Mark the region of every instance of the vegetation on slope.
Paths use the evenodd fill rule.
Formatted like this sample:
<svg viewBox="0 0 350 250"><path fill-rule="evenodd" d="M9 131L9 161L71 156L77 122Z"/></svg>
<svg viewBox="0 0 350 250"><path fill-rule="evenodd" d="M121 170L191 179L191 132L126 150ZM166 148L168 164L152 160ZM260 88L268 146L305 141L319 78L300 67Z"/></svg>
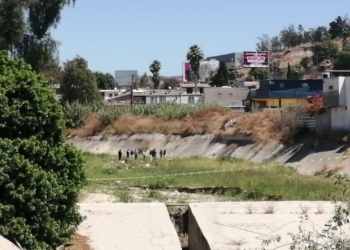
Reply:
<svg viewBox="0 0 350 250"><path fill-rule="evenodd" d="M194 157L178 159L159 159L151 162L148 157L144 160L130 160L126 163L118 162L117 156L102 154L97 155L93 154L85 153L86 165L86 173L88 179L100 179L96 181L91 180L86 188L91 190L92 188L97 189L102 186L106 186L115 185L116 179L120 179L123 185L133 186L138 185L145 185L151 188L160 189L167 187L230 187L238 192L232 191L226 194L234 200L265 200L269 197L274 200L277 197L284 200L329 200L331 196L336 196L340 194L339 187L336 187L333 180L318 176L306 176L299 174L292 168L276 163L266 163L258 164L232 158L211 159ZM201 174L191 174L202 171L210 171L209 173ZM146 162L150 164L150 167L145 167ZM184 174L177 176L174 174ZM241 188L244 192L239 191Z"/></svg>
<svg viewBox="0 0 350 250"><path fill-rule="evenodd" d="M91 136L101 134L105 136L118 134L157 133L172 135L185 135L210 134L217 136L242 135L252 136L258 141L266 142L270 140L285 141L291 138L295 131L295 127L293 127L293 117L289 118L279 113L274 113L262 112L249 114L239 113L234 113L227 109L214 104L206 104L195 106L189 106L172 104L146 105L133 106L111 109L107 108L89 107L75 103L66 107L66 119L70 128L67 133L73 136Z"/></svg>

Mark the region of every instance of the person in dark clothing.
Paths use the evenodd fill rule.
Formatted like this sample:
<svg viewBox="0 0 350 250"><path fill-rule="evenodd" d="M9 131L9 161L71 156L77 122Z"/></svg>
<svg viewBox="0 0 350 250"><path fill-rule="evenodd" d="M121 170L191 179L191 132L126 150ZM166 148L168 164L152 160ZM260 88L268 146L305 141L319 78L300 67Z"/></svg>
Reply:
<svg viewBox="0 0 350 250"><path fill-rule="evenodd" d="M120 149L118 152L118 158L120 162L122 158L122 151Z"/></svg>
<svg viewBox="0 0 350 250"><path fill-rule="evenodd" d="M161 149L159 153L160 154L160 158L162 158L163 154L163 151Z"/></svg>
<svg viewBox="0 0 350 250"><path fill-rule="evenodd" d="M130 157L132 158L134 155L134 151L132 149L130 152Z"/></svg>
<svg viewBox="0 0 350 250"><path fill-rule="evenodd" d="M138 151L136 149L134 152L135 161L137 159L138 155Z"/></svg>
<svg viewBox="0 0 350 250"><path fill-rule="evenodd" d="M130 150L128 149L126 153L127 157L128 160L130 156Z"/></svg>
<svg viewBox="0 0 350 250"><path fill-rule="evenodd" d="M163 151L163 156L165 159L166 152L165 148Z"/></svg>
<svg viewBox="0 0 350 250"><path fill-rule="evenodd" d="M156 150L157 149L153 149L153 156L155 160L156 158L156 153L157 155Z"/></svg>

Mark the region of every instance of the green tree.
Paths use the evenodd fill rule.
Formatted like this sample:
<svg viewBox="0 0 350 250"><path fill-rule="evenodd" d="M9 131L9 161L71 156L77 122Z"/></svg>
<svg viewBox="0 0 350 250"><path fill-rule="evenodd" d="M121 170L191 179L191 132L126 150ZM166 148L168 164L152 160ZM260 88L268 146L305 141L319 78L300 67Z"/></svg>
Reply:
<svg viewBox="0 0 350 250"><path fill-rule="evenodd" d="M248 79L253 79L257 81L262 80L266 80L270 78L269 73L267 69L261 68L251 68L250 72L249 70L249 75L253 77Z"/></svg>
<svg viewBox="0 0 350 250"><path fill-rule="evenodd" d="M149 78L145 72L144 75L140 78L139 83L139 87L144 87L142 88L147 87L148 87L149 83Z"/></svg>
<svg viewBox="0 0 350 250"><path fill-rule="evenodd" d="M49 82L46 78L33 72L28 64L19 59L8 59L6 52L0 52L0 59L0 147L1 168L0 183L0 234L13 241L17 240L25 249L36 249L49 250L66 242L82 220L77 205L79 191L82 187L85 180L82 155L79 151L72 146L65 143L65 130L62 107L48 88Z"/></svg>
<svg viewBox="0 0 350 250"><path fill-rule="evenodd" d="M287 74L287 79L292 79L292 72L291 67L288 61Z"/></svg>
<svg viewBox="0 0 350 250"><path fill-rule="evenodd" d="M338 70L350 70L350 49L345 49L347 50L342 50L338 55L333 65L333 69Z"/></svg>
<svg viewBox="0 0 350 250"><path fill-rule="evenodd" d="M238 71L238 68L234 66L231 66L228 70L228 85L232 87L236 87L238 86L238 82L237 81L240 76L241 76Z"/></svg>
<svg viewBox="0 0 350 250"><path fill-rule="evenodd" d="M220 61L218 70L217 71L214 77L211 82L211 86L222 87L222 86L226 86L228 85L229 75L226 64L225 62Z"/></svg>
<svg viewBox="0 0 350 250"><path fill-rule="evenodd" d="M56 27L61 18L61 12L65 6L69 5L75 2L70 0L57 0L53 1L39 0L32 0L28 1L20 0L16 1L12 0L0 1L0 50L6 50L14 56L22 57L27 62L31 65L33 69L39 72L44 65L54 57L57 52L58 42L51 38L50 29Z"/></svg>
<svg viewBox="0 0 350 250"><path fill-rule="evenodd" d="M164 89L168 89L170 87L172 89L173 89L178 85L178 81L176 79L172 78L163 78L164 83L163 87Z"/></svg>
<svg viewBox="0 0 350 250"><path fill-rule="evenodd" d="M204 54L201 49L198 45L192 45L187 53L186 57L189 62L191 66L191 71L193 72L195 81L195 93L198 93L197 89L197 85L199 80L199 73L200 65L200 61L204 59Z"/></svg>
<svg viewBox="0 0 350 250"><path fill-rule="evenodd" d="M309 68L312 61L310 57L303 57L300 62L300 64L305 70Z"/></svg>
<svg viewBox="0 0 350 250"><path fill-rule="evenodd" d="M118 84L116 83L115 79L112 74L99 72L94 72L94 73L96 80L98 89L106 90L111 89L117 88L118 86Z"/></svg>
<svg viewBox="0 0 350 250"><path fill-rule="evenodd" d="M88 69L88 63L84 58L77 56L72 61L68 61L64 64L64 68L60 91L62 95L62 101L71 103L75 101L81 103L95 103L101 101L101 97L98 91L96 80L95 76L92 71Z"/></svg>
<svg viewBox="0 0 350 250"><path fill-rule="evenodd" d="M331 40L327 40L327 41L315 43L313 47L312 46L313 57L312 55L312 60L315 66L320 60L327 59L331 60L335 59L339 51L338 45L333 41Z"/></svg>
<svg viewBox="0 0 350 250"><path fill-rule="evenodd" d="M154 88L157 89L159 88L160 80L161 80L160 75L160 71L162 66L160 62L158 60L154 60L149 67L150 72L153 74L152 79L152 80L154 84Z"/></svg>
<svg viewBox="0 0 350 250"><path fill-rule="evenodd" d="M343 46L346 46L348 38L349 38L350 34L350 24L348 18L341 18L339 15L334 21L330 22L329 27L329 34L330 34L332 39L338 38L336 37L342 38L342 42Z"/></svg>

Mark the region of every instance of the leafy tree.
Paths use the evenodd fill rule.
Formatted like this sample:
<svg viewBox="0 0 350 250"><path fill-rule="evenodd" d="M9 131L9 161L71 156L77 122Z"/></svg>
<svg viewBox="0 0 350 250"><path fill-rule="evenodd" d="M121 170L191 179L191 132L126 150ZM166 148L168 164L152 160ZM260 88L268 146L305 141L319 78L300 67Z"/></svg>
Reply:
<svg viewBox="0 0 350 250"><path fill-rule="evenodd" d="M88 63L84 58L77 56L72 61L67 61L64 65L64 70L61 84L60 89L62 96L62 101L71 103L75 101L81 103L86 103L88 102L93 103L101 101L101 97L98 91L95 75L92 71L88 69Z"/></svg>
<svg viewBox="0 0 350 250"><path fill-rule="evenodd" d="M251 68L250 72L249 70L249 75L252 76L253 79L257 81L261 80L265 80L269 79L269 73L267 69L261 68Z"/></svg>
<svg viewBox="0 0 350 250"><path fill-rule="evenodd" d="M33 72L30 67L21 60L8 58L6 52L0 52L0 121L0 156L1 160L0 193L1 204L0 209L0 234L11 240L16 240L27 249L36 249L49 250L66 242L82 220L77 205L79 191L82 187L85 180L83 169L83 161L81 153L72 146L65 143L65 130L62 107L48 88L49 81L42 76Z"/></svg>
<svg viewBox="0 0 350 250"><path fill-rule="evenodd" d="M217 71L215 75L210 84L213 86L219 87L226 86L228 85L229 75L227 68L226 63L222 61L220 61L218 70Z"/></svg>
<svg viewBox="0 0 350 250"><path fill-rule="evenodd" d="M274 60L271 62L270 63L269 68L270 66L271 77L273 77L275 79L280 78L283 73L282 69L280 67L280 61L278 60Z"/></svg>
<svg viewBox="0 0 350 250"><path fill-rule="evenodd" d="M303 57L300 62L300 64L304 69L308 69L309 68L311 63L312 63L312 61L310 57Z"/></svg>
<svg viewBox="0 0 350 250"><path fill-rule="evenodd" d="M300 45L300 41L299 36L296 30L295 29L294 25L291 24L287 27L289 28L284 28L280 33L280 40L283 45L288 48L298 46L296 45Z"/></svg>
<svg viewBox="0 0 350 250"><path fill-rule="evenodd" d="M256 45L256 50L259 51L270 51L271 49L271 40L267 34L264 34L260 37L258 37L259 42Z"/></svg>
<svg viewBox="0 0 350 250"><path fill-rule="evenodd" d="M313 30L312 29L311 38L311 42L315 43L320 42L322 42L330 39L330 35L327 28L328 27L320 26Z"/></svg>
<svg viewBox="0 0 350 250"><path fill-rule="evenodd" d="M237 87L238 85L238 81L237 83L238 78L243 76L243 75L239 73L238 68L234 66L231 66L228 70L228 80L229 86L233 87Z"/></svg>
<svg viewBox="0 0 350 250"><path fill-rule="evenodd" d="M168 89L170 87L172 89L173 89L179 84L177 80L174 78L166 78L162 80L164 81L164 83L163 88Z"/></svg>
<svg viewBox="0 0 350 250"><path fill-rule="evenodd" d="M337 38L337 37L342 38L342 42L343 46L346 46L348 38L350 37L350 23L348 18L341 18L339 15L334 21L330 22L329 27L329 34L330 34L332 39Z"/></svg>
<svg viewBox="0 0 350 250"><path fill-rule="evenodd" d="M294 65L291 69L291 79L302 79L304 75L305 71L305 70L302 65L298 64L299 65Z"/></svg>
<svg viewBox="0 0 350 250"><path fill-rule="evenodd" d="M327 41L315 43L313 47L312 46L313 57L312 55L312 60L315 66L321 59L322 59L326 58L331 60L335 59L336 56L339 50L338 46L335 42L331 40L327 40Z"/></svg>
<svg viewBox="0 0 350 250"><path fill-rule="evenodd" d="M99 72L94 72L94 73L96 80L98 89L108 90L109 89L113 89L118 87L118 84L116 83L115 79L112 74Z"/></svg>
<svg viewBox="0 0 350 250"><path fill-rule="evenodd" d="M139 80L139 87L148 87L149 83L149 79L146 73L144 73L144 74Z"/></svg>
<svg viewBox="0 0 350 250"><path fill-rule="evenodd" d="M348 50L342 50L338 55L334 62L333 67L333 69L338 70L350 70L350 49Z"/></svg>
<svg viewBox="0 0 350 250"><path fill-rule="evenodd" d="M149 67L150 72L153 74L152 78L153 84L154 82L154 87L155 89L159 88L160 81L161 79L159 74L161 67L162 67L160 62L158 60L154 60L150 66Z"/></svg>
<svg viewBox="0 0 350 250"><path fill-rule="evenodd" d="M33 0L27 1L21 0L17 1L11 0L6 1L0 1L0 49L6 50L14 56L22 57L26 62L30 63L34 70L39 72L44 65L53 58L57 50L58 42L52 39L50 35L50 29L56 27L59 22L61 17L60 14L64 7L73 3L74 4L75 0L57 0L53 1L39 0Z"/></svg>
<svg viewBox="0 0 350 250"><path fill-rule="evenodd" d="M272 38L271 41L271 50L274 52L281 51L283 47L282 43L281 42L279 37L277 36L276 36Z"/></svg>
<svg viewBox="0 0 350 250"><path fill-rule="evenodd" d="M186 57L189 62L191 66L191 69L194 75L195 83L195 93L197 93L197 86L199 79L199 73L200 65L200 61L204 59L204 55L201 49L198 45L192 45L187 53Z"/></svg>
<svg viewBox="0 0 350 250"><path fill-rule="evenodd" d="M288 61L287 74L287 79L291 79L292 77L292 72L291 67Z"/></svg>

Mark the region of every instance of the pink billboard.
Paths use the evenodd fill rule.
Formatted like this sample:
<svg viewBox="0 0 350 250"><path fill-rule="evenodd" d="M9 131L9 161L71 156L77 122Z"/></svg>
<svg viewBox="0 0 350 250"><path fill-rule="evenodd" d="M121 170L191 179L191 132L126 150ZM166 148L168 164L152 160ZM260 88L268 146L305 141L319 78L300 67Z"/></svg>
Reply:
<svg viewBox="0 0 350 250"><path fill-rule="evenodd" d="M191 81L191 67L189 62L184 62L183 65L183 82Z"/></svg>
<svg viewBox="0 0 350 250"><path fill-rule="evenodd" d="M254 51L252 52L245 51L244 53L243 51L243 67L247 68L262 67L264 68L269 67L269 54L267 51L255 52Z"/></svg>

